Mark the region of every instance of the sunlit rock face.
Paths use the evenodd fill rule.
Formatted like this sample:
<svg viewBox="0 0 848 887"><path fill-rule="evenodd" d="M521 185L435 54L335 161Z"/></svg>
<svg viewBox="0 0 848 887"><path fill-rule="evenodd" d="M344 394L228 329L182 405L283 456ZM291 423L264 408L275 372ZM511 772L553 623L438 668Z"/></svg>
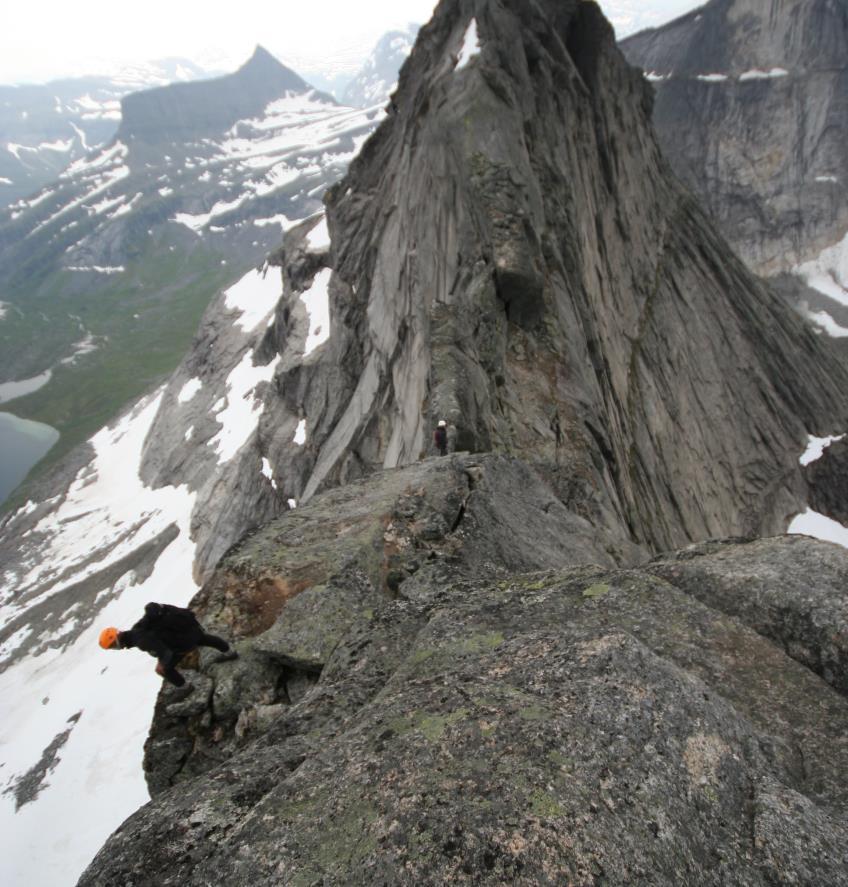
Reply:
<svg viewBox="0 0 848 887"><path fill-rule="evenodd" d="M649 30L622 41L621 48L628 60L644 69L656 92L654 120L664 152L677 172L706 205L739 255L760 273L775 274L808 262L842 239L848 229L848 158L844 149L848 134L848 13L844 4L826 0L715 0L663 27Z"/></svg>

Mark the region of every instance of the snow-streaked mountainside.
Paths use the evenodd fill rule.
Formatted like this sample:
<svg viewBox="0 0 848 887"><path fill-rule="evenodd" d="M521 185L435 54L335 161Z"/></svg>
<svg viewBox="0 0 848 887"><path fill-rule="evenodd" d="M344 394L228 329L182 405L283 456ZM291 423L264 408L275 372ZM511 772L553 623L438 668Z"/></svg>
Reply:
<svg viewBox="0 0 848 887"><path fill-rule="evenodd" d="M45 387L10 406L13 413L47 422L64 434L59 446L77 444L110 417L100 396L109 398L112 414L170 372L184 353L203 310L215 292L237 280L278 245L284 225L318 212L325 189L338 179L385 112L347 108L315 90L260 48L236 74L214 80L179 84L126 96L118 136L110 143L69 165L56 180L32 197L19 200L0 215L0 290L8 307L0 323L0 382L52 375ZM87 340L89 352L72 363L62 363Z"/></svg>
<svg viewBox="0 0 848 887"><path fill-rule="evenodd" d="M217 299L197 342L206 364L189 380L185 368L169 384L141 400L120 421L91 438L87 462L44 503L29 502L6 520L0 538L3 569L0 590L0 693L4 714L0 735L3 833L9 843L0 863L1 883L71 884L113 828L147 798L140 757L160 681L146 656L105 654L97 645L98 630L108 623L129 628L150 599L185 605L197 591L196 538L202 537L213 501L227 501L222 492L246 459L255 462L256 521L287 507L262 469L254 441L261 408L260 394L279 361L262 362L257 353L282 292L278 269L264 273L252 271ZM145 465L161 460L162 423L186 453L193 452L171 484L144 483ZM232 517L235 534L241 534L245 524Z"/></svg>
<svg viewBox="0 0 848 887"><path fill-rule="evenodd" d="M109 76L99 75L60 80L41 85L0 86L0 208L36 192L52 180L68 165L113 139L121 118L120 101L128 93L174 82L195 80L210 76L208 72L187 59L167 59L145 65L128 66Z"/></svg>
<svg viewBox="0 0 848 887"><path fill-rule="evenodd" d="M0 326L43 317L97 347L79 358L76 370L120 375L122 354L145 396L71 454L0 526L0 704L0 826L10 845L0 857L0 883L72 884L106 837L146 796L140 758L159 681L144 654L100 651L96 634L107 623L127 628L151 600L185 605L237 540L280 515L299 543L300 508L324 487L349 484L421 460L435 419L448 416L460 447L495 453L491 469L438 462L452 508L418 521L418 487L368 517L382 523L378 537L364 536L370 567L387 587L452 570L464 540L502 515L517 543L506 554L529 570L532 531L516 525L528 515L551 535L559 559L586 545L591 563L627 564L672 543L779 527L804 499L797 451L808 435L844 431L844 371L791 312L741 266L664 165L648 124L649 95L640 78L623 63L594 4L445 1L402 73L397 105L360 152L383 112L348 109L279 71L261 51L236 75L241 81L155 92L125 103L120 138L70 167L52 188L15 206L0 229L6 285ZM369 573L344 550L322 587L310 568L259 572L251 601L233 600L229 613L253 606L272 621L300 591L334 602L336 575L371 594ZM145 385L146 364L190 284L207 308L188 354L161 384ZM221 710L234 696L247 714L253 686L233 680L163 702L176 719ZM531 490L518 519L508 496L496 512L478 509L506 465ZM87 379L56 363L69 345L54 336L43 348L54 376L33 396ZM212 810L189 820L199 846L218 839ZM445 541L445 553L412 544L401 525L409 518L420 535ZM500 554L483 544L465 567L486 573ZM610 588L580 591L580 604L594 609ZM158 823L182 847L181 819ZM338 536L359 540L359 523L340 521ZM358 819L331 828L359 842ZM684 699L691 681L655 698ZM811 440L805 460L824 450L825 436ZM552 812L544 799L531 808L537 821ZM462 636L450 657L473 652ZM247 792L246 816L263 817ZM322 196L355 157L347 177ZM153 123L165 108L180 115Z"/></svg>
<svg viewBox="0 0 848 887"><path fill-rule="evenodd" d="M342 102L346 105L363 108L386 102L396 87L400 68L412 49L420 25L410 24L406 31L390 31L382 37L355 77L348 85L343 93Z"/></svg>
<svg viewBox="0 0 848 887"><path fill-rule="evenodd" d="M334 96L338 101L342 102L345 90L352 80L358 75L373 48L373 41L355 42L350 46L340 50L324 53L318 59L314 55L304 56L288 53L280 58L286 66L296 71L311 85Z"/></svg>

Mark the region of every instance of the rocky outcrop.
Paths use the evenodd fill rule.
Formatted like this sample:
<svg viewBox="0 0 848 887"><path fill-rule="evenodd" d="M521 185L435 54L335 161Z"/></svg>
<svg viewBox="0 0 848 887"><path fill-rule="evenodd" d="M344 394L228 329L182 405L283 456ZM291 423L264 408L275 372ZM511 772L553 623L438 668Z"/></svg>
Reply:
<svg viewBox="0 0 848 887"><path fill-rule="evenodd" d="M848 621L843 592L848 556L841 548L802 537L716 542L662 557L639 569L612 569L601 536L559 506L546 507L550 494L526 464L503 457L454 457L386 474L324 494L243 541L228 557L196 602L208 623L236 639L239 659L221 662L215 653L188 674L191 689L162 692L147 747L146 770L154 800L123 825L84 874L79 884L135 883L202 884L213 878L232 884L602 884L703 884L844 883L848 705L845 698Z"/></svg>
<svg viewBox="0 0 848 887"><path fill-rule="evenodd" d="M146 769L151 792L194 776L228 756L247 737L252 736L314 681L358 614L373 612L398 595L409 600L462 576L497 575L585 562L610 566L645 558L626 539L606 536L561 503L550 485L523 462L501 456L432 458L412 467L342 486L256 530L226 556L195 602L209 623L226 636L242 638L239 661L226 666L226 678L217 684L204 675L188 702L177 692L160 697L156 729L147 743ZM214 677L218 668L202 669ZM218 661L215 653L203 663Z"/></svg>
<svg viewBox="0 0 848 887"><path fill-rule="evenodd" d="M663 27L649 30L622 41L621 47L628 60L646 70L656 92L654 119L664 152L677 172L706 205L739 255L760 273L775 274L815 258L827 247L841 240L848 229L848 161L844 149L848 133L846 97L848 89L848 12L844 4L825 0L715 0Z"/></svg>
<svg viewBox="0 0 848 887"><path fill-rule="evenodd" d="M205 655L186 667L190 688L161 693L145 753L152 800L112 837L79 883L239 884L710 884L839 883L845 880L846 742L844 579L848 554L804 537L702 542L711 537L782 531L808 493L798 460L808 435L841 431L846 419L845 374L793 312L743 266L666 165L650 129L651 93L639 72L626 65L596 4L582 0L443 0L402 70L391 113L326 198L326 214L293 227L274 261L282 268L283 292L275 307L234 315L249 331L234 340L210 314L189 357L167 387L146 445L141 474L150 487L185 483L197 494L191 528L204 585L194 603L208 627L232 639L238 658ZM242 422L213 429L216 354L228 368L227 404ZM208 487L180 448L188 433L220 459ZM441 417L450 424L451 456L431 458L430 430ZM242 528L251 529L208 576L214 557Z"/></svg>

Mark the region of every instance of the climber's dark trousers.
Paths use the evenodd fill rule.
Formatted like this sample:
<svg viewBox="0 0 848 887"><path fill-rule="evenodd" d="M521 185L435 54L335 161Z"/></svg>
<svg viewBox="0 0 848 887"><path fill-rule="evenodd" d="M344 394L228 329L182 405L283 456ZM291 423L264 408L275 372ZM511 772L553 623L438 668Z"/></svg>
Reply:
<svg viewBox="0 0 848 887"><path fill-rule="evenodd" d="M222 652L227 652L229 649L229 644L224 640L211 634L203 633L201 636L198 646L212 647Z"/></svg>

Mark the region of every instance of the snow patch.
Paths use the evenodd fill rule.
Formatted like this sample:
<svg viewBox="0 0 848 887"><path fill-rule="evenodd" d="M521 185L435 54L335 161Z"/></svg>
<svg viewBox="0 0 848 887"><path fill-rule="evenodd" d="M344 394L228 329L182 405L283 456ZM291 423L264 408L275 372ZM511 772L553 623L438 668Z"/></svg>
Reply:
<svg viewBox="0 0 848 887"><path fill-rule="evenodd" d="M325 250L329 248L331 243L326 216L324 215L321 220L308 234L306 240L308 250L316 252Z"/></svg>
<svg viewBox="0 0 848 887"><path fill-rule="evenodd" d="M822 251L818 257L797 267L793 270L804 279L808 285L841 304L848 306L848 234L842 241Z"/></svg>
<svg viewBox="0 0 848 887"><path fill-rule="evenodd" d="M178 402L182 404L186 403L193 399L197 393L202 389L202 381L198 378L193 378L184 384L177 397Z"/></svg>
<svg viewBox="0 0 848 887"><path fill-rule="evenodd" d="M809 320L830 336L834 338L839 338L848 337L848 328L842 326L837 323L829 313L823 310L815 312L809 310L805 313Z"/></svg>
<svg viewBox="0 0 848 887"><path fill-rule="evenodd" d="M806 449L799 459L800 465L805 466L821 458L825 449L835 442L842 440L846 434L835 436L830 436L822 438L818 438L809 434L808 444Z"/></svg>
<svg viewBox="0 0 848 887"><path fill-rule="evenodd" d="M275 308L282 294L282 284L276 273L267 274L268 268L261 271L251 270L225 292L225 305L228 310L237 310L241 312L235 323L246 332L250 332L259 326Z"/></svg>
<svg viewBox="0 0 848 887"><path fill-rule="evenodd" d="M271 483L274 490L277 490L277 484L273 476L273 471L267 457L262 457L262 473Z"/></svg>
<svg viewBox="0 0 848 887"><path fill-rule="evenodd" d="M712 74L697 75L696 79L700 81L713 83L723 82L729 80L728 75L719 73L710 73Z"/></svg>
<svg viewBox="0 0 848 887"><path fill-rule="evenodd" d="M314 350L330 338L330 324L328 287L331 276L331 270L324 268L315 277L311 287L299 296L306 308L309 320L309 330L304 347L304 357L308 357Z"/></svg>
<svg viewBox="0 0 848 887"><path fill-rule="evenodd" d="M293 440L293 442L299 446L303 446L306 441L306 419L301 419L298 424Z"/></svg>
<svg viewBox="0 0 848 887"><path fill-rule="evenodd" d="M297 220L293 221L288 219L283 213L275 216L261 219L254 219L252 223L256 226L261 227L278 224L285 230L303 220Z"/></svg>
<svg viewBox="0 0 848 887"><path fill-rule="evenodd" d="M181 224L191 229L200 236L204 227L213 219L238 208L247 200L251 198L252 194L244 194L231 201L218 201L208 213L199 214L177 213L171 221Z"/></svg>
<svg viewBox="0 0 848 887"><path fill-rule="evenodd" d="M251 348L245 354L240 362L230 373L227 379L226 406L216 416L216 421L223 427L208 443L217 454L219 465L232 459L249 440L256 428L264 406L263 401L255 396L255 389L261 382L270 382L280 360L279 356L266 366L254 366L253 361L254 352Z"/></svg>
<svg viewBox="0 0 848 887"><path fill-rule="evenodd" d="M848 529L841 524L819 513L807 508L803 513L795 517L790 524L787 533L808 535L821 540L831 542L848 548Z"/></svg>
<svg viewBox="0 0 848 887"><path fill-rule="evenodd" d="M126 270L125 266L101 266L93 265L91 266L66 266L66 270L77 272L85 272L103 274L108 275L122 273Z"/></svg>
<svg viewBox="0 0 848 887"><path fill-rule="evenodd" d="M476 18L472 18L466 30L463 38L463 42L455 68L455 70L461 70L467 66L471 59L478 55L481 49L481 44L479 39Z"/></svg>
<svg viewBox="0 0 848 887"><path fill-rule="evenodd" d="M73 353L59 362L64 365L73 365L79 357L92 352L96 350L97 346L97 341L95 336L88 331L83 339L75 343Z"/></svg>
<svg viewBox="0 0 848 887"><path fill-rule="evenodd" d="M738 78L740 82L744 82L753 80L757 80L779 78L787 76L789 72L785 69L776 67L767 71L758 69L753 69L741 74Z"/></svg>

